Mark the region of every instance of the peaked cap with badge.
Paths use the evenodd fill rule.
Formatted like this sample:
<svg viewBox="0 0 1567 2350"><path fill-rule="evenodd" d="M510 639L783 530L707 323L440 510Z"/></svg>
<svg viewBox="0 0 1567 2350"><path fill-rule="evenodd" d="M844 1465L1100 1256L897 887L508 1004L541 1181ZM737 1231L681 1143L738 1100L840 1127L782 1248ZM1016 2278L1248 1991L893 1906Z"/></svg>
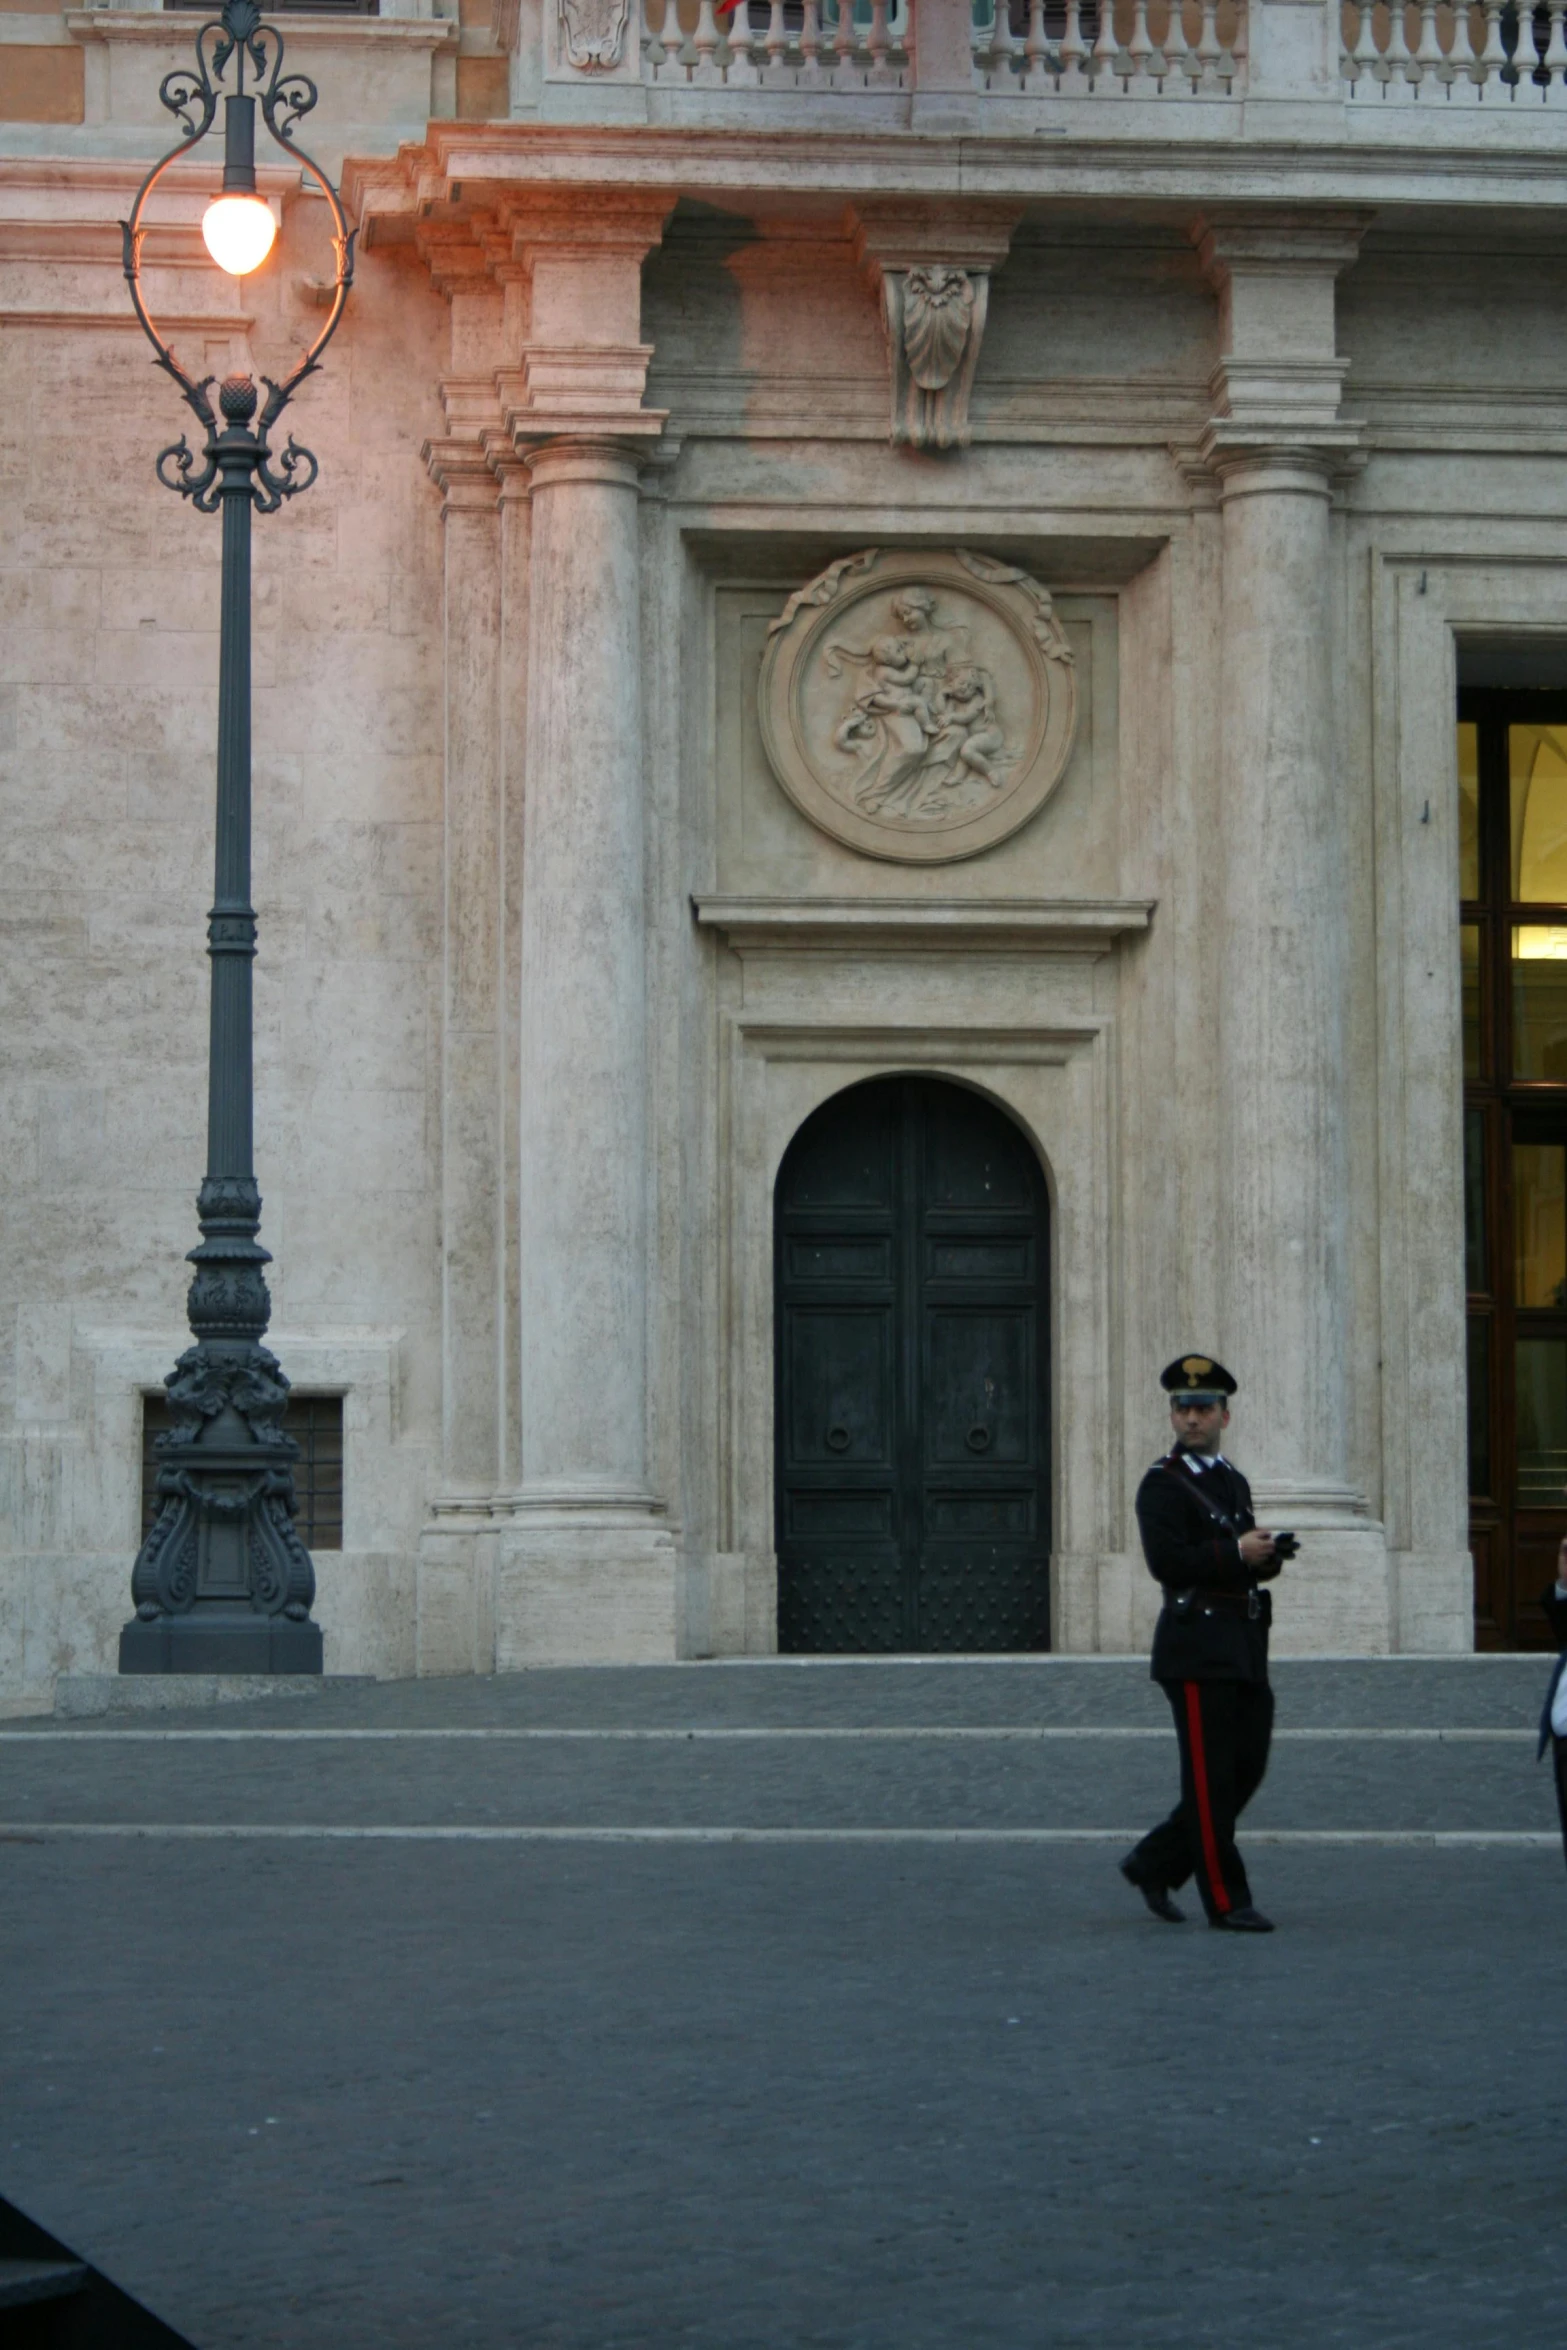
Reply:
<svg viewBox="0 0 1567 2350"><path fill-rule="evenodd" d="M1161 1386L1171 1396L1172 1402L1226 1403L1237 1390L1239 1382L1221 1363L1206 1355L1191 1353L1178 1358L1167 1366L1160 1375Z"/></svg>

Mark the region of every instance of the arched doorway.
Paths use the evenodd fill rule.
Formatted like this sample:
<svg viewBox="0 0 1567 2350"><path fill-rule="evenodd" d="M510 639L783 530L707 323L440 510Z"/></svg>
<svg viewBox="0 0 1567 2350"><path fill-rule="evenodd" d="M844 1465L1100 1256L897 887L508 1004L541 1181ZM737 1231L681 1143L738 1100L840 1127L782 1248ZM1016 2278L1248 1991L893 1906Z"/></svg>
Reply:
<svg viewBox="0 0 1567 2350"><path fill-rule="evenodd" d="M793 1652L1034 1651L1049 1647L1048 1201L1040 1166L1022 1133L997 1107L948 1081L898 1076L855 1085L819 1108L792 1139L775 1190L776 1489L780 1651Z"/></svg>

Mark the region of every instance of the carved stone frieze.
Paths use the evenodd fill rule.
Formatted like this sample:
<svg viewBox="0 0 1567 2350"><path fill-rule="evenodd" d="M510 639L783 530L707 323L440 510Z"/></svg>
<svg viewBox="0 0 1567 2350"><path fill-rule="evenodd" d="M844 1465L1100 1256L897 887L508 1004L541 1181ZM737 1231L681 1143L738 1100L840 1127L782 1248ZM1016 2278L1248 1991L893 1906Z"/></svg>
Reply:
<svg viewBox="0 0 1567 2350"><path fill-rule="evenodd" d="M621 62L629 16L629 0L557 0L565 60L575 71L611 71Z"/></svg>
<svg viewBox="0 0 1567 2350"><path fill-rule="evenodd" d="M759 712L764 745L780 785L803 814L834 838L874 857L924 864L962 859L1005 839L1038 811L1063 776L1076 734L1076 685L1072 651L1047 592L1023 570L971 551L888 553L873 549L841 558L790 598L769 632L760 681Z"/></svg>

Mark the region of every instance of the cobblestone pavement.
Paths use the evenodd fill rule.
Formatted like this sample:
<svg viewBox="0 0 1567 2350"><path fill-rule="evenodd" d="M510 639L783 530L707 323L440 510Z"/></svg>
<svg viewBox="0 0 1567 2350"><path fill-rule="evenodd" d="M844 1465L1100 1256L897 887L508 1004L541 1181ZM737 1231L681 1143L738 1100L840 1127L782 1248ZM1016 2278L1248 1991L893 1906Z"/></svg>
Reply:
<svg viewBox="0 0 1567 2350"><path fill-rule="evenodd" d="M1258 1942L1157 1926L1115 1877L1116 1833L1141 1827L1170 1798L1174 1742L1144 1668L1107 1664L698 1668L356 1690L189 1716L0 1730L0 2189L210 2350L500 2350L1035 2350L1075 2343L1464 2350L1560 2339L1567 2302L1559 2117L1567 2066L1567 1889L1548 1782L1527 1736L1543 1676L1538 1659L1279 1667L1281 1740L1245 1846L1278 1935ZM811 1841L730 1839L744 1829L838 1831ZM262 1824L349 1831L276 1840L242 1832ZM576 1827L643 1830L643 1840L561 1836ZM159 1831L218 1822L241 1830L198 1839ZM774 1730L878 1735L693 1736Z"/></svg>

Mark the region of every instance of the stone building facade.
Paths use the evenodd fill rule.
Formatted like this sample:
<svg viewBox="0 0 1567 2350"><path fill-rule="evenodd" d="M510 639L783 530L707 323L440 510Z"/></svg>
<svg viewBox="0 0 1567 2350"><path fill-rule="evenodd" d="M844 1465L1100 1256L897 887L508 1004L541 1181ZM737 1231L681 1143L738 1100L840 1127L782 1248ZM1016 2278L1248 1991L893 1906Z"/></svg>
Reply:
<svg viewBox="0 0 1567 2350"><path fill-rule="evenodd" d="M1466 1482L1460 689L1567 685L1566 61L1560 0L1521 26L1513 10L1275 0L1028 0L999 22L962 0L758 1L726 20L700 0L529 0L380 15L285 13L290 54L321 86L310 133L360 228L351 309L294 422L322 464L317 488L256 530L257 1135L278 1354L299 1391L343 1398L343 1547L316 1556L329 1670L405 1674L772 1651L785 1561L836 1526L846 1577L922 1572L886 1511L948 1509L950 1569L986 1573L980 1502L1038 1561L1053 1646L1125 1652L1151 1627L1130 1496L1162 1433L1155 1374L1183 1346L1212 1348L1242 1377L1236 1452L1304 1554L1278 1591L1281 1647L1346 1653L1468 1648L1475 1607ZM216 528L158 489L151 460L182 423L126 308L116 224L169 129L156 98L200 15L118 7L0 15L0 765L4 794L0 1286L0 1703L38 1703L58 1672L111 1669L139 1527L142 1411L177 1353L201 1148L217 610ZM283 233L255 277L220 279L196 230L213 171L177 169L155 213L149 280L186 361L266 370L308 339L329 270L324 206L276 155L262 172ZM996 1221L986 1260L931 1141L924 1206L858 1191L852 1128L828 1179L833 1103L889 1076L886 1135L941 1134ZM1014 1231L980 1129L999 1109L1043 1181ZM801 1174L798 1265L777 1186L810 1120L826 1154ZM926 1285L897 1331L880 1312L887 1243ZM918 1419L927 1455L889 1502L876 1476ZM780 1527L787 1465L805 1514Z"/></svg>

